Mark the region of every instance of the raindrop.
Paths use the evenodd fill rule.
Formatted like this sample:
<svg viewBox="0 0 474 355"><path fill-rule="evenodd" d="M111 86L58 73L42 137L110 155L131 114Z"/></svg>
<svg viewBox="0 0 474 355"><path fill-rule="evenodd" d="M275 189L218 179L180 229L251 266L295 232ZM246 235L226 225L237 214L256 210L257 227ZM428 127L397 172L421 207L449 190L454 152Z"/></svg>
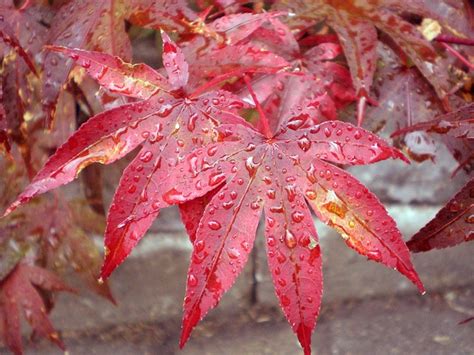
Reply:
<svg viewBox="0 0 474 355"><path fill-rule="evenodd" d="M196 113L192 113L194 114L191 114L188 120L187 125L187 129L191 132L193 132L195 130L196 122L198 118L198 115Z"/></svg>
<svg viewBox="0 0 474 355"><path fill-rule="evenodd" d="M301 222L304 218L304 214L302 212L298 211L294 211L292 214L292 220L296 223L297 223Z"/></svg>
<svg viewBox="0 0 474 355"><path fill-rule="evenodd" d="M457 201L453 201L450 205L449 208L450 212L457 213L455 212L459 212L460 208L460 206L458 202Z"/></svg>
<svg viewBox="0 0 474 355"><path fill-rule="evenodd" d="M224 209L228 210L234 206L234 201L227 201L229 202L224 202L222 205Z"/></svg>
<svg viewBox="0 0 474 355"><path fill-rule="evenodd" d="M311 162L310 167L307 171L306 175L308 180L313 184L317 182L316 173L316 169L315 167Z"/></svg>
<svg viewBox="0 0 474 355"><path fill-rule="evenodd" d="M181 203L186 201L186 200L183 194L174 188L172 188L164 194L163 195L163 200L167 203L171 205L172 204Z"/></svg>
<svg viewBox="0 0 474 355"><path fill-rule="evenodd" d="M256 210L260 208L260 205L258 201L253 201L255 202L252 202L250 206L252 208L250 209Z"/></svg>
<svg viewBox="0 0 474 355"><path fill-rule="evenodd" d="M267 242L268 246L270 247L274 247L276 245L276 241L274 237L268 237Z"/></svg>
<svg viewBox="0 0 474 355"><path fill-rule="evenodd" d="M197 278L192 274L189 274L188 277L187 283L189 287L193 287L197 286L198 280L197 282Z"/></svg>
<svg viewBox="0 0 474 355"><path fill-rule="evenodd" d="M208 182L210 186L214 186L218 185L223 182L226 178L225 174L221 172L218 172L214 173L209 176L209 180Z"/></svg>
<svg viewBox="0 0 474 355"><path fill-rule="evenodd" d="M286 262L287 259L285 255L284 255L280 252L279 251L277 257L276 257L278 262L281 264L285 262Z"/></svg>
<svg viewBox="0 0 474 355"><path fill-rule="evenodd" d="M216 146L212 146L208 149L207 154L210 156L214 156L216 154L218 147Z"/></svg>
<svg viewBox="0 0 474 355"><path fill-rule="evenodd" d="M285 243L288 248L292 249L296 247L297 243L297 241L294 235L291 231L287 229L285 233Z"/></svg>
<svg viewBox="0 0 474 355"><path fill-rule="evenodd" d="M267 189L267 194L268 198L273 200L274 198L275 200L276 194L276 193L274 189L269 189L268 191Z"/></svg>
<svg viewBox="0 0 474 355"><path fill-rule="evenodd" d="M367 257L372 260L380 260L381 258L381 252L377 250L367 251Z"/></svg>
<svg viewBox="0 0 474 355"><path fill-rule="evenodd" d="M204 250L205 244L206 243L202 240L200 240L195 243L195 251L199 253L200 252L203 250Z"/></svg>
<svg viewBox="0 0 474 355"><path fill-rule="evenodd" d="M281 295L281 301L283 306L285 307L289 306L291 302L289 298L287 296L283 295L282 297Z"/></svg>
<svg viewBox="0 0 474 355"><path fill-rule="evenodd" d="M250 177L254 176L257 170L258 166L253 160L253 157L248 157L246 161L245 166L248 172Z"/></svg>
<svg viewBox="0 0 474 355"><path fill-rule="evenodd" d="M305 247L309 245L311 241L310 237L307 235L303 235L299 240L299 244L303 247Z"/></svg>
<svg viewBox="0 0 474 355"><path fill-rule="evenodd" d="M146 151L141 154L139 159L143 162L150 162L153 156L153 153L150 151Z"/></svg>
<svg viewBox="0 0 474 355"><path fill-rule="evenodd" d="M241 255L238 249L233 247L231 247L227 249L227 253L229 257L229 258L234 259L238 259L240 256Z"/></svg>
<svg viewBox="0 0 474 355"><path fill-rule="evenodd" d="M306 137L304 136L297 141L298 145L302 151L306 152L310 149L311 145L311 141Z"/></svg>
<svg viewBox="0 0 474 355"><path fill-rule="evenodd" d="M285 188L285 189L287 193L287 197L289 202L293 202L296 196L296 189L295 185L287 185Z"/></svg>
<svg viewBox="0 0 474 355"><path fill-rule="evenodd" d="M271 217L267 217L267 223L269 227L273 227L275 223L275 219Z"/></svg>
<svg viewBox="0 0 474 355"><path fill-rule="evenodd" d="M221 228L221 224L218 222L214 220L212 220L208 222L208 225L210 229L215 230L219 230Z"/></svg>
<svg viewBox="0 0 474 355"><path fill-rule="evenodd" d="M283 213L284 211L284 209L282 205L278 205L280 206L274 206L270 207L270 211L273 213Z"/></svg>

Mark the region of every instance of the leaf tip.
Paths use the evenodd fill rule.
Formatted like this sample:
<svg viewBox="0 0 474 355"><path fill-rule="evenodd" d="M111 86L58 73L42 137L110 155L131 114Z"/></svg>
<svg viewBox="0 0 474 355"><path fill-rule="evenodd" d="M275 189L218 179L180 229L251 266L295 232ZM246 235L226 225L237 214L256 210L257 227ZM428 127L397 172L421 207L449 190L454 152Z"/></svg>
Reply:
<svg viewBox="0 0 474 355"><path fill-rule="evenodd" d="M193 307L188 315L184 315L182 323L182 329L179 344L180 349L183 349L188 340L190 336L192 331L197 324L201 318L201 311L199 307Z"/></svg>
<svg viewBox="0 0 474 355"><path fill-rule="evenodd" d="M107 281L104 281L102 278L102 284L101 284L98 279L98 282L103 290L101 295L115 306L118 306L118 303L113 295L111 290Z"/></svg>
<svg viewBox="0 0 474 355"><path fill-rule="evenodd" d="M395 159L399 159L406 163L406 164L411 165L411 161L405 156L405 154L399 150L395 150L394 157Z"/></svg>
<svg viewBox="0 0 474 355"><path fill-rule="evenodd" d="M53 45L44 45L43 49L54 52L65 52L63 51L67 48L63 46Z"/></svg>
<svg viewBox="0 0 474 355"><path fill-rule="evenodd" d="M189 338L190 337L191 329L187 330L185 326L183 324L183 327L179 343L179 348L182 349L183 349Z"/></svg>
<svg viewBox="0 0 474 355"><path fill-rule="evenodd" d="M415 284L419 291L421 295L425 295L426 293L425 287L424 286L421 280L417 274L415 272L413 280L412 280L414 284Z"/></svg>
<svg viewBox="0 0 474 355"><path fill-rule="evenodd" d="M304 355L311 355L311 337L312 329L302 323L298 326L298 328L296 332L298 339L304 351Z"/></svg>
<svg viewBox="0 0 474 355"><path fill-rule="evenodd" d="M17 201L15 201L6 209L2 216L2 218L4 218L11 214L14 210L16 210L20 203Z"/></svg>
<svg viewBox="0 0 474 355"><path fill-rule="evenodd" d="M171 40L168 34L161 28L160 29L160 34L162 38L163 43L164 42L168 42L171 41Z"/></svg>
<svg viewBox="0 0 474 355"><path fill-rule="evenodd" d="M57 345L61 350L66 351L66 348L64 343L60 337L59 333L57 331L51 332L53 333L48 334L49 339Z"/></svg>

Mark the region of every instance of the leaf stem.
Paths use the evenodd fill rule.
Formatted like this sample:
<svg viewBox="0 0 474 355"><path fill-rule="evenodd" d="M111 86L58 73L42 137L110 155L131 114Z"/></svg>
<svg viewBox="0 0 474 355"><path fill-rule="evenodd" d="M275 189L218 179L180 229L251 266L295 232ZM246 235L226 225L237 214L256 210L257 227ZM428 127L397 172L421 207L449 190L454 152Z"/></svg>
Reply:
<svg viewBox="0 0 474 355"><path fill-rule="evenodd" d="M457 58L471 70L473 70L474 68L474 64L473 64L460 53L452 47L446 43L442 42L441 41L441 45L449 52Z"/></svg>
<svg viewBox="0 0 474 355"><path fill-rule="evenodd" d="M224 81L237 76L248 73L258 73L275 74L285 67L270 68L254 67L247 67L245 68L241 68L233 70L221 75L216 76L211 80L198 87L190 96L190 98L195 98L199 96L207 90L214 86L218 85Z"/></svg>
<svg viewBox="0 0 474 355"><path fill-rule="evenodd" d="M406 83L406 103L407 125L408 127L412 126L412 117L411 98L410 87L410 83L409 79Z"/></svg>
<svg viewBox="0 0 474 355"><path fill-rule="evenodd" d="M32 0L25 0L24 2L18 10L19 11L23 11L27 9L31 4L30 5L31 1Z"/></svg>
<svg viewBox="0 0 474 355"><path fill-rule="evenodd" d="M367 97L365 96L361 96L359 99L357 107L357 125L361 127L364 119L366 109Z"/></svg>
<svg viewBox="0 0 474 355"><path fill-rule="evenodd" d="M435 39L436 41L444 43L455 44L471 46L474 46L474 39L470 39L457 37L445 35L438 35Z"/></svg>
<svg viewBox="0 0 474 355"><path fill-rule="evenodd" d="M263 109L260 104L258 99L251 85L249 76L245 74L243 78L245 82L255 104L260 117L260 120L262 124L263 128L263 132L266 137L266 138L270 138L273 136L270 127L268 119L265 114Z"/></svg>

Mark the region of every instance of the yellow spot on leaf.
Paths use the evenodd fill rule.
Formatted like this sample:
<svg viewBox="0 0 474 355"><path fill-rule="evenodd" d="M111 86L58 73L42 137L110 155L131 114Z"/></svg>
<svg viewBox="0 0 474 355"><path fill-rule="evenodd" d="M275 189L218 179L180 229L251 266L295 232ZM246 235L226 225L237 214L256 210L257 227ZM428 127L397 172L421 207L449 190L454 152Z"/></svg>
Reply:
<svg viewBox="0 0 474 355"><path fill-rule="evenodd" d="M435 38L441 33L442 29L441 25L435 20L428 18L423 19L423 20L419 29L422 34L428 41L432 41Z"/></svg>

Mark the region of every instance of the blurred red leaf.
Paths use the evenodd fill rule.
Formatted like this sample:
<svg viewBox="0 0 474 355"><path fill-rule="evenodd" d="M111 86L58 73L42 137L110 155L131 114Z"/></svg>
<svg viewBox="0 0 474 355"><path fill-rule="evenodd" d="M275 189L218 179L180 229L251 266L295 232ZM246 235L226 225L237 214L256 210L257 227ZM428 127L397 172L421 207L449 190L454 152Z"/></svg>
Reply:
<svg viewBox="0 0 474 355"><path fill-rule="evenodd" d="M130 40L126 28L125 20L129 20L133 24L139 26L158 29L162 27L173 29L187 25L194 19L195 15L187 6L185 1L173 1L163 0L159 1L143 0L126 1L120 0L110 0L98 2L90 0L84 1L71 1L64 4L55 16L50 33L49 43L57 46L61 46L99 51L120 57L129 62L132 56ZM72 61L53 52L49 52L45 55L43 69L44 74L43 83L43 103L49 122L53 117L60 90L66 81L72 66Z"/></svg>
<svg viewBox="0 0 474 355"><path fill-rule="evenodd" d="M424 38L416 26L406 21L395 12L389 9L394 2L390 0L378 0L367 2L360 2L353 0L344 1L318 0L292 2L285 0L277 1L277 8L291 8L296 16L313 23L319 20L326 20L338 35L349 65L358 96L368 98L373 81L373 77L376 69L377 51L377 29L386 33L403 52L407 55L433 87L440 98L444 98L451 89L448 72L448 66L428 40ZM420 8L412 6L407 9L416 10ZM397 8L402 8L401 3Z"/></svg>
<svg viewBox="0 0 474 355"><path fill-rule="evenodd" d="M461 243L474 240L474 179L472 179L458 192L448 204L439 211L432 221L431 221L412 237L407 244L411 251L416 252L422 252L434 249L440 249L454 246Z"/></svg>
<svg viewBox="0 0 474 355"><path fill-rule="evenodd" d="M4 340L7 346L16 354L22 354L21 327L20 310L22 310L26 319L32 328L35 334L48 339L58 345L61 349L65 350L64 344L48 319L46 306L41 295L36 288L50 292L67 291L71 292L74 291L64 284L57 276L46 270L38 267L25 264L19 264L5 279L0 282L0 335Z"/></svg>
<svg viewBox="0 0 474 355"><path fill-rule="evenodd" d="M42 24L48 22L52 15L47 6L39 2L29 3L21 9L16 8L14 2L6 0L0 3L0 39L7 43L8 47L0 46L0 54L3 58L2 63L2 77L1 82L3 94L7 99L2 102L3 109L0 115L0 143L8 149L13 142L21 146L23 158L30 169L30 174L34 174L30 160L30 147L27 143L28 136L24 129L20 129L25 121L25 115L28 111L28 119L36 118L37 113L38 99L34 88L39 79L35 66L35 62L47 37L47 28Z"/></svg>
<svg viewBox="0 0 474 355"><path fill-rule="evenodd" d="M420 131L425 131L431 133L452 135L456 138L474 140L474 103L463 107L455 111L437 116L435 119L415 124L401 129L393 133L392 137L411 132Z"/></svg>

